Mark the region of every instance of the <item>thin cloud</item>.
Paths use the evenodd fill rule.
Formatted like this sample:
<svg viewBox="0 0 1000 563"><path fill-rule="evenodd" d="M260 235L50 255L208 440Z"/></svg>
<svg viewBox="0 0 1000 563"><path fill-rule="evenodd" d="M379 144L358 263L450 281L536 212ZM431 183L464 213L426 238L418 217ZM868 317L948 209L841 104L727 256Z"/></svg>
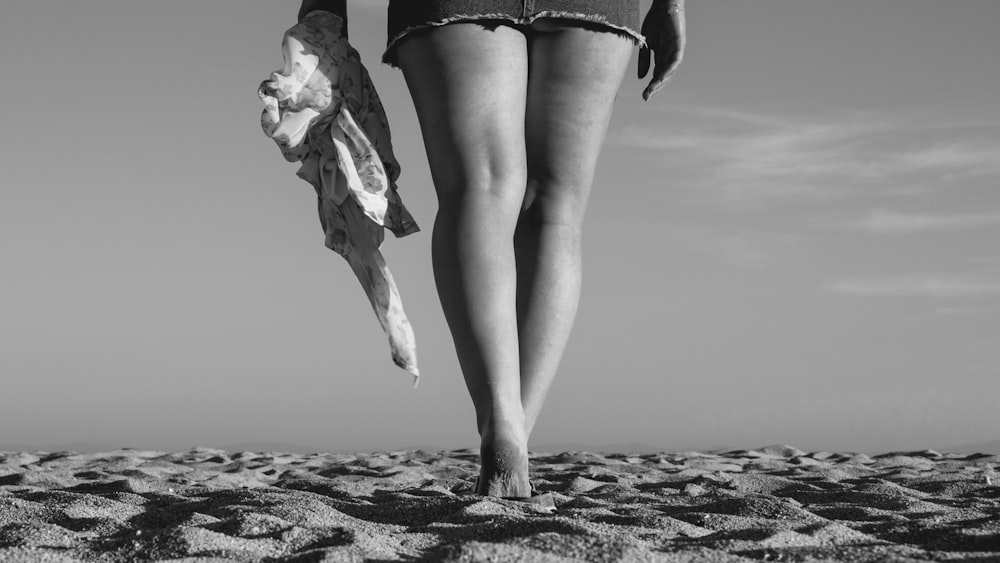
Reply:
<svg viewBox="0 0 1000 563"><path fill-rule="evenodd" d="M1000 212L990 213L962 214L923 214L905 213L888 210L871 210L866 217L849 225L852 229L881 234L900 234L970 229L1000 224Z"/></svg>
<svg viewBox="0 0 1000 563"><path fill-rule="evenodd" d="M905 276L875 279L850 278L831 283L826 286L827 291L842 295L866 297L908 297L915 296L949 298L1000 295L1000 282L992 280L941 275L927 275L923 276Z"/></svg>
<svg viewBox="0 0 1000 563"><path fill-rule="evenodd" d="M658 240L665 246L683 252L696 254L716 262L738 267L759 268L787 259L799 251L800 239L794 235L748 229L733 231L718 229L705 226L680 225L666 226L657 225L649 228L649 237Z"/></svg>
<svg viewBox="0 0 1000 563"><path fill-rule="evenodd" d="M707 184L727 194L730 198L779 196L819 198L824 195L816 180L830 174L840 174L843 170L842 162L849 158L848 148L863 131L849 125L815 125L792 128L765 126L752 131L682 131L675 133L651 133L643 127L628 127L610 139L610 144L637 149L652 149L666 156L665 161L697 164Z"/></svg>
<svg viewBox="0 0 1000 563"><path fill-rule="evenodd" d="M969 141L964 143L951 143L916 149L902 154L889 163L894 167L910 171L945 170L949 177L956 177L1000 173L1000 144L982 141L974 142Z"/></svg>
<svg viewBox="0 0 1000 563"><path fill-rule="evenodd" d="M954 140L957 129L945 126L916 128L906 123L860 117L819 120L790 119L715 108L681 107L676 114L675 126L669 130L653 129L644 125L623 128L609 137L608 144L636 151L655 151L660 162L676 171L708 198L716 201L757 203L838 198L850 196L885 196L921 193L961 177L1000 175L1000 135L972 138L942 143L939 138L944 135Z"/></svg>

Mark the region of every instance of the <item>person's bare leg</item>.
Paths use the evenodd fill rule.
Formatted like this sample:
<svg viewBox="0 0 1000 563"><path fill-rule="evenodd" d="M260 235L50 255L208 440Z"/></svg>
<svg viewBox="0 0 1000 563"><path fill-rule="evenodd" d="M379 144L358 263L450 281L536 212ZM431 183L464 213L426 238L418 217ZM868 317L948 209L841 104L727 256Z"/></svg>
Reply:
<svg viewBox="0 0 1000 563"><path fill-rule="evenodd" d="M490 30L477 24L459 23L439 27L406 39L399 49L399 60L418 114L439 204L432 237L433 266L439 297L450 328L463 374L475 407L481 442L482 464L478 492L492 496L529 497L527 443L521 402L516 310L516 277L513 236L526 184L524 117L527 74L527 48L524 34L506 25Z"/></svg>
<svg viewBox="0 0 1000 563"><path fill-rule="evenodd" d="M529 48L529 75L526 117L528 184L524 208L516 230L515 241L518 278L517 296L522 406L524 410L526 432L530 435L556 372L576 315L581 285L581 226L597 160L612 112L614 100L633 52L633 43L613 33L595 31L553 20L540 20L534 25L542 32L532 36Z"/></svg>

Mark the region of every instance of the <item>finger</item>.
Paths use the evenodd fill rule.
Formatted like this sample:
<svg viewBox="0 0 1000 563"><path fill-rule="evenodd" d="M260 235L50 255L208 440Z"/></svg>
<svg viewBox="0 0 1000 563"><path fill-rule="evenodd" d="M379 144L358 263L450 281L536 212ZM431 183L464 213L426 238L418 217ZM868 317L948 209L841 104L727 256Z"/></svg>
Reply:
<svg viewBox="0 0 1000 563"><path fill-rule="evenodd" d="M651 62L651 50L647 47L641 47L640 49L638 63L638 78L641 79L645 78L649 70Z"/></svg>
<svg viewBox="0 0 1000 563"><path fill-rule="evenodd" d="M673 72L669 72L663 75L655 77L651 80L644 93L644 98L647 99L653 96L671 82L674 74Z"/></svg>
<svg viewBox="0 0 1000 563"><path fill-rule="evenodd" d="M666 70L662 70L659 72L654 72L654 76L656 76L660 82L664 82L669 81L673 76L676 72L679 66L680 61L675 59Z"/></svg>
<svg viewBox="0 0 1000 563"><path fill-rule="evenodd" d="M643 99L648 101L648 99L656 93L662 86L663 79L665 75L664 68L662 61L662 57L657 52L656 61L654 65L651 79L648 85L643 92Z"/></svg>
<svg viewBox="0 0 1000 563"><path fill-rule="evenodd" d="M644 100L648 100L665 86L666 80L653 79L647 87L643 92L642 96Z"/></svg>
<svg viewBox="0 0 1000 563"><path fill-rule="evenodd" d="M662 65L657 65L653 72L653 77L649 84L643 93L644 100L647 100L654 95L669 83L675 72L680 61L674 58L674 62L669 66Z"/></svg>

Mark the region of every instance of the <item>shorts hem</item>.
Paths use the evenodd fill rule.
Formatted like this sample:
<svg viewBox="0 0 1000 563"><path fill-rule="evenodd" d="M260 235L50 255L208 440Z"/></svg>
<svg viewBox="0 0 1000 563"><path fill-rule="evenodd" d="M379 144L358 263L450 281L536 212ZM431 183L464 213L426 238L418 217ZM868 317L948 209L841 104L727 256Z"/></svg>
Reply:
<svg viewBox="0 0 1000 563"><path fill-rule="evenodd" d="M585 13L581 13L557 11L544 11L527 18L517 18L505 13L489 14L458 15L422 23L404 28L389 41L382 57L382 63L398 69L394 51L400 41L412 33L417 31L439 27L454 23L498 20L523 25L531 25L536 19L547 18L561 19L593 23L606 27L608 32L615 33L631 40L636 46L645 47L646 43L644 36L630 27L611 23L603 16Z"/></svg>

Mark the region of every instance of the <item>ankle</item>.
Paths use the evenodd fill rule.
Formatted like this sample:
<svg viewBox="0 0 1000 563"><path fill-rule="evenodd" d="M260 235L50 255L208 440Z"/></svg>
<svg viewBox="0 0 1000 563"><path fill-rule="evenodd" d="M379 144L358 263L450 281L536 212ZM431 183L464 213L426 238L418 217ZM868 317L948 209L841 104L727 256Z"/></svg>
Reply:
<svg viewBox="0 0 1000 563"><path fill-rule="evenodd" d="M525 430L525 422L523 413L516 412L500 415L494 415L489 417L481 423L479 430L481 438L485 439L492 438L515 438L520 439L526 437Z"/></svg>

